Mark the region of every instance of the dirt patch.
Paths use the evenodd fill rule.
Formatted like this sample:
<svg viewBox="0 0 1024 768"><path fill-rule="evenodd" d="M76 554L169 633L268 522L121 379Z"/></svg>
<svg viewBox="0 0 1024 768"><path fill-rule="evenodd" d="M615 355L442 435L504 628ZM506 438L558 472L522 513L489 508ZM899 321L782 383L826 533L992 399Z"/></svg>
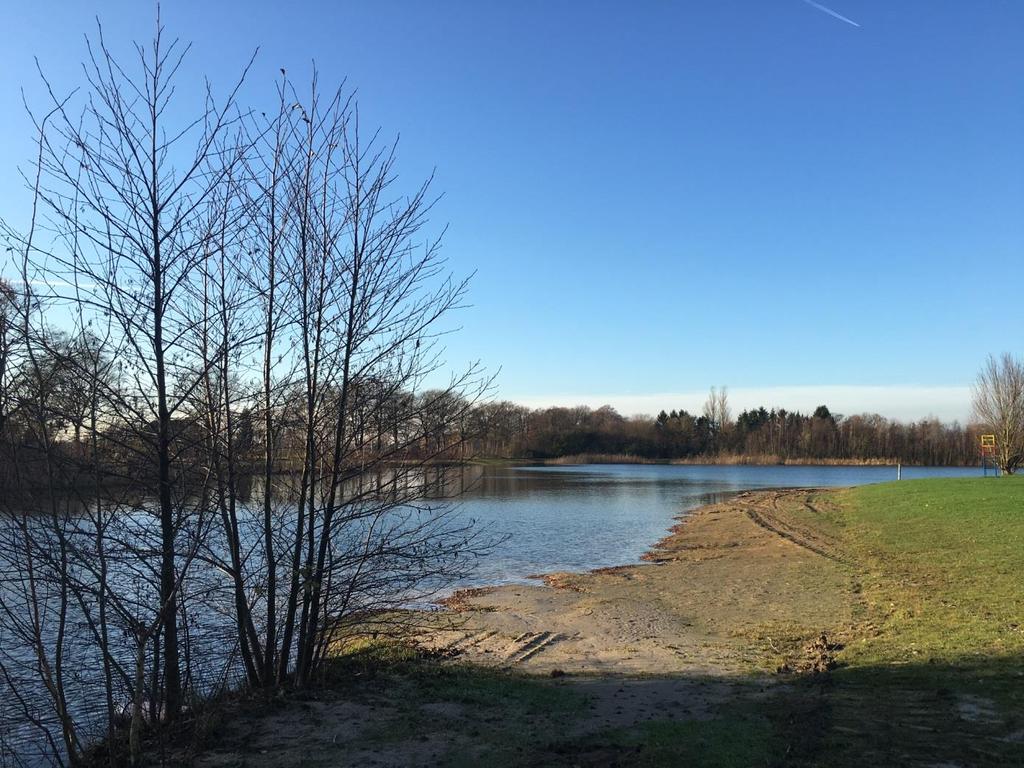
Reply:
<svg viewBox="0 0 1024 768"><path fill-rule="evenodd" d="M804 646L800 656L790 661L785 662L777 668L777 672L781 674L793 673L812 674L823 674L831 671L837 667L837 654L844 648L843 644L830 640L827 634L822 633L819 637Z"/></svg>
<svg viewBox="0 0 1024 768"><path fill-rule="evenodd" d="M455 678L445 684L443 673L427 673L427 677L381 680L371 696L361 695L358 700L284 701L261 712L244 713L232 718L213 746L195 759L172 762L204 768L294 766L419 766L444 764L458 754L455 764L477 764L473 756L480 749L501 755L500 765L541 764L576 764L575 754L611 733L632 729L649 722L676 723L711 720L722 705L739 697L752 701L771 693L720 680L683 677L661 678L577 678L537 679L514 677L479 680L454 671ZM624 757L615 751L615 763Z"/></svg>
<svg viewBox="0 0 1024 768"><path fill-rule="evenodd" d="M494 591L495 587L481 587L479 588L470 588L459 590L447 597L437 601L437 604L455 612L476 611L485 611L490 609L486 606L483 606L473 601Z"/></svg>
<svg viewBox="0 0 1024 768"><path fill-rule="evenodd" d="M381 702L369 701L363 702L339 700L317 701L288 700L263 712L233 717L210 749L193 760L173 764L190 764L199 768L224 768L231 767L261 768L321 765L325 750L339 749L344 745L358 742L375 724L392 719L395 714L394 708Z"/></svg>
<svg viewBox="0 0 1024 768"><path fill-rule="evenodd" d="M580 582L580 578L581 574L577 574L568 572L554 572L546 574L529 577L542 581L547 586L554 589L566 590L576 592L583 592L584 589Z"/></svg>
<svg viewBox="0 0 1024 768"><path fill-rule="evenodd" d="M669 678L593 678L567 682L588 698L589 715L574 728L574 735L586 735L602 730L628 727L650 720L704 720L713 716L719 704L736 696L737 687L719 680L673 677Z"/></svg>

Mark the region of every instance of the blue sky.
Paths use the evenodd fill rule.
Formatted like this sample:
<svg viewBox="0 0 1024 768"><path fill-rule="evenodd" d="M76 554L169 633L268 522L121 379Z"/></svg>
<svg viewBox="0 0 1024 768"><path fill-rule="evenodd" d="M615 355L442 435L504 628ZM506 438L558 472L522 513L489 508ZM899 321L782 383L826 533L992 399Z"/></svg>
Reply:
<svg viewBox="0 0 1024 768"><path fill-rule="evenodd" d="M611 2L199 2L166 0L162 11L169 30L194 44L185 79L205 74L225 88L257 45L261 49L244 94L248 104L270 106L279 66L300 81L315 58L324 81L347 80L359 90L362 121L401 135L401 172L410 185L437 168L436 228L449 224L445 252L457 274L477 273L448 347L453 366L477 358L500 373L498 395L528 402L611 402L627 412L684 406L712 385L729 385L739 406L764 404L806 409L831 396L839 412L873 410L899 417L967 417L967 387L986 354L1024 348L1024 52L1024 3L1007 0L835 0L824 5L861 25L857 28L801 0L719 0ZM20 108L22 87L30 103L42 104L32 56L37 57L58 87L78 84L84 37L98 12L116 49L150 35L153 6L134 2L7 4L0 66L0 215L16 222L28 204L13 171L30 156L29 125Z"/></svg>

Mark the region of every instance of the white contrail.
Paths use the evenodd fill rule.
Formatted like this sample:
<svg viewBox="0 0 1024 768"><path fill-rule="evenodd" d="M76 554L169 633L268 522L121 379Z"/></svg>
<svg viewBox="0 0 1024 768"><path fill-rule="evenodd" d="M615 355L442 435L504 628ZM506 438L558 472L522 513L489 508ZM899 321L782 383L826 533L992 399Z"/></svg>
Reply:
<svg viewBox="0 0 1024 768"><path fill-rule="evenodd" d="M828 8L813 0L804 0L805 3L833 17L860 29L860 24L840 14L833 10Z"/></svg>

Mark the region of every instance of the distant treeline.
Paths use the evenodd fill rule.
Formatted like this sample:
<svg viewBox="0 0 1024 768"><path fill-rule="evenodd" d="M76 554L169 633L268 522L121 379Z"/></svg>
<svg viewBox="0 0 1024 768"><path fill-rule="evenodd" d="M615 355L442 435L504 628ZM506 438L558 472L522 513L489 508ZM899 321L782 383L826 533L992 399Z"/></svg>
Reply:
<svg viewBox="0 0 1024 768"><path fill-rule="evenodd" d="M663 411L656 416L624 417L609 406L592 409L586 406L531 409L508 402L487 403L473 408L471 433L477 435L477 455L545 460L584 455L608 455L650 460L724 460L733 463L740 461L865 463L894 462L923 465L972 465L978 463L978 428L931 419L903 423L875 414L841 416L823 405L810 414L765 407L744 411L732 420L726 400L720 396L710 398L703 414L695 415L683 410Z"/></svg>

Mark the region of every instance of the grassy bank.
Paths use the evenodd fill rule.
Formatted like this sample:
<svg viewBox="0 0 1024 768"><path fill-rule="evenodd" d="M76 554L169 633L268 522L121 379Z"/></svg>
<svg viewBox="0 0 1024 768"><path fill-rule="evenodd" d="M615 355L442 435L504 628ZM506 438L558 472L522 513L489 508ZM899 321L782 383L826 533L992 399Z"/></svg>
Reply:
<svg viewBox="0 0 1024 768"><path fill-rule="evenodd" d="M336 661L323 689L304 698L279 700L265 710L232 715L214 750L189 763L196 765L345 765L766 766L1024 766L1024 478L909 481L833 491L750 493L683 524L651 554L657 565L630 567L568 580L568 589L530 592L539 601L555 600L557 618L609 607L627 623L645 624L650 616L667 618L666 660L680 647L687 657L670 675L659 666L646 673L548 671L544 675L453 661L417 652L362 648ZM525 587L514 587L471 615L498 628ZM645 648L636 640L601 651L635 659ZM732 659L731 671L711 668L714 659ZM551 615L527 614L529 622L551 621Z"/></svg>
<svg viewBox="0 0 1024 768"><path fill-rule="evenodd" d="M843 696L834 697L834 718L838 721L859 717L889 741L893 755L906 752L965 765L1024 765L1024 478L930 480L855 489L839 497L846 542L861 570L864 623L861 636L843 656L848 666L836 675ZM833 731L828 747L865 750L871 743L864 736L851 740Z"/></svg>
<svg viewBox="0 0 1024 768"><path fill-rule="evenodd" d="M992 479L933 479L864 487L841 492L838 499L846 546L864 572L863 596L866 616L885 630L852 648L850 664L912 662L923 656L928 661L952 664L994 656L1024 654L1024 477Z"/></svg>
<svg viewBox="0 0 1024 768"><path fill-rule="evenodd" d="M824 686L813 680L800 681L808 700L817 701L820 732L810 756L814 764L855 765L861 760L888 765L1024 765L1024 478L978 479L925 480L861 487L824 495L817 516L806 508L789 510L795 519L830 529L838 537L854 578L855 622L843 638L846 647L837 655L841 663Z"/></svg>

